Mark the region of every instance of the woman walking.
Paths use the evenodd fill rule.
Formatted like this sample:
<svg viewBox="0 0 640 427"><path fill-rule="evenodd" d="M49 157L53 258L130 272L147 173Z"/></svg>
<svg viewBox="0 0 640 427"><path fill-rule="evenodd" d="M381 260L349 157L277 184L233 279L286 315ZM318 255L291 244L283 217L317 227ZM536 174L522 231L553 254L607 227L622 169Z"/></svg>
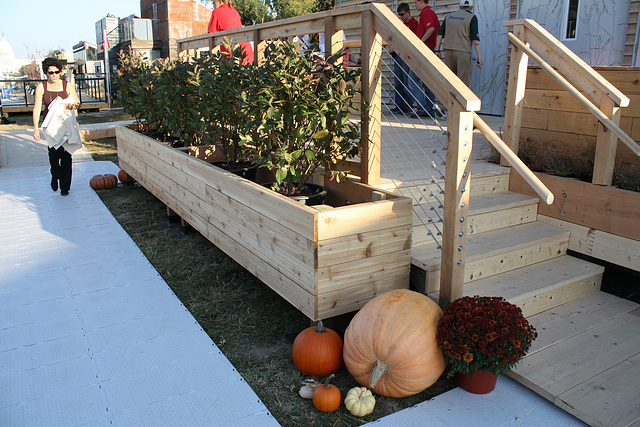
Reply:
<svg viewBox="0 0 640 427"><path fill-rule="evenodd" d="M62 64L56 58L45 58L42 64L43 70L47 76L47 80L38 84L36 90L33 114L34 136L35 141L41 141L39 125L41 110L44 101L45 111L45 117L43 125L43 131L49 147L49 159L51 167L51 187L54 192L60 188L62 196L68 195L70 190L72 170L72 154L81 144L77 122L72 110L76 109L81 105L74 86L61 79Z"/></svg>

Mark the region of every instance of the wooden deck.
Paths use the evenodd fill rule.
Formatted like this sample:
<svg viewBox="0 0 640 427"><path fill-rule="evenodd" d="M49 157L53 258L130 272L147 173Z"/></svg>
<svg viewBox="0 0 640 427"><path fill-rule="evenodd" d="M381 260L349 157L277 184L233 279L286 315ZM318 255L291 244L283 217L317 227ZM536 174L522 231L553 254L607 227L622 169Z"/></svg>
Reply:
<svg viewBox="0 0 640 427"><path fill-rule="evenodd" d="M466 295L499 295L520 306L540 334L530 353L509 376L588 424L596 426L621 426L640 425L640 389L637 378L640 374L640 305L599 291L603 267L567 255L566 250L571 247L571 229L537 220L537 199L508 191L509 169L482 160L492 152L485 141L475 131L472 157L465 290ZM385 114L382 124L382 178L380 187L390 191L399 184L414 186L409 190L415 197L414 207L426 203L430 193L445 185L441 180L432 181L433 171L423 167L425 160L416 160L416 153L427 150L432 143L420 139L415 134L440 128L418 124L418 120L392 119ZM412 285L437 300L439 283L440 253L432 239L427 239L427 230L434 232L436 225L428 223L424 227L424 210L415 209L412 254ZM401 136L407 142L386 144L391 135ZM498 129L501 118L493 118L493 128ZM444 165L437 165L438 171L444 173ZM640 242L634 242L633 250L638 249Z"/></svg>
<svg viewBox="0 0 640 427"><path fill-rule="evenodd" d="M539 336L526 358L508 375L576 417L593 426L628 426L640 424L640 338L640 305L603 292L598 292L533 316L529 320L538 329Z"/></svg>

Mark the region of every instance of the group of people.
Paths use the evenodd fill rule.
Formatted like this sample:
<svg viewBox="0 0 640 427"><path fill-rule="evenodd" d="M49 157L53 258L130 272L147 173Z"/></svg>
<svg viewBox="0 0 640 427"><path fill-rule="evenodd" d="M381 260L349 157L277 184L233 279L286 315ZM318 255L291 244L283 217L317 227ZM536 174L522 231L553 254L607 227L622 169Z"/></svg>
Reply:
<svg viewBox="0 0 640 427"><path fill-rule="evenodd" d="M425 45L443 59L444 63L469 87L471 83L473 67L472 50L476 53L476 65L480 70L483 65L481 52L477 18L473 13L473 0L461 0L459 10L446 16L441 25L435 13L428 5L428 0L415 0L415 7L420 13L418 20L412 17L408 3L400 3L397 8L397 15L408 28L421 39ZM440 112L437 106L435 96L416 74L396 53L392 53L394 60L395 94L395 107L391 112L411 114L414 101L417 105L417 115L433 117L434 110Z"/></svg>

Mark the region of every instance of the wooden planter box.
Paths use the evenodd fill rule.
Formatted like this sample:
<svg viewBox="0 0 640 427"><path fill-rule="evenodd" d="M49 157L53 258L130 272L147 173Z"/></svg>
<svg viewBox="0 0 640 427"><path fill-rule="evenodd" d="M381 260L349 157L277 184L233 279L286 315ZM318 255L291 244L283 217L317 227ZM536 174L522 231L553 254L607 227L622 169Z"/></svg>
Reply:
<svg viewBox="0 0 640 427"><path fill-rule="evenodd" d="M363 184L352 182L328 185L327 204L333 206L318 209L302 205L257 184L239 177L127 128L118 127L116 131L120 167L207 238L311 319L318 320L357 310L376 295L393 289L408 288L411 259L412 203L410 199L382 192Z"/></svg>

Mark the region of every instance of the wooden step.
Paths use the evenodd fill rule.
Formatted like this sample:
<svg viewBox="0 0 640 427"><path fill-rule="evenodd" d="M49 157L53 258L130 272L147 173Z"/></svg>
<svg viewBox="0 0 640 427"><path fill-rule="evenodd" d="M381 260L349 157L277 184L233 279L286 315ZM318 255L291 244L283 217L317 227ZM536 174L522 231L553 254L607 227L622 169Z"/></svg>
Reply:
<svg viewBox="0 0 640 427"><path fill-rule="evenodd" d="M528 318L537 331L539 336L533 343L529 353L508 375L573 415L592 426L623 426L640 425L640 388L637 383L640 373L640 305L603 292L597 292Z"/></svg>
<svg viewBox="0 0 640 427"><path fill-rule="evenodd" d="M464 295L501 296L520 307L526 317L542 312L600 290L601 279L604 271L604 267L567 255L533 264L470 283L464 287Z"/></svg>
<svg viewBox="0 0 640 427"><path fill-rule="evenodd" d="M422 203L431 198L432 193L439 198L443 198L441 192L444 188L444 179L437 178L412 178L408 176L402 179L397 177L385 178L381 178L380 183L373 186L383 190L397 194L401 194L407 197L414 199L414 203ZM470 196L508 191L510 169L497 165L485 162L473 162L471 166L470 191Z"/></svg>
<svg viewBox="0 0 640 427"><path fill-rule="evenodd" d="M491 231L498 229L535 221L537 217L538 198L507 191L496 193L487 193L470 197L468 219L469 235ZM425 204L414 205L413 234L413 247L434 243L433 239L429 233L438 236L442 230L442 223L437 221L443 216L443 210L440 205L423 203ZM441 237L437 237L438 242L441 242ZM431 218L436 222L430 221Z"/></svg>
<svg viewBox="0 0 640 427"><path fill-rule="evenodd" d="M465 283L486 278L491 276L564 255L567 249L570 233L562 228L537 222L528 223L482 233L470 235L467 240L465 278ZM412 264L411 281L413 286L419 291L425 293L435 292L439 289L441 250L434 244L412 248Z"/></svg>

